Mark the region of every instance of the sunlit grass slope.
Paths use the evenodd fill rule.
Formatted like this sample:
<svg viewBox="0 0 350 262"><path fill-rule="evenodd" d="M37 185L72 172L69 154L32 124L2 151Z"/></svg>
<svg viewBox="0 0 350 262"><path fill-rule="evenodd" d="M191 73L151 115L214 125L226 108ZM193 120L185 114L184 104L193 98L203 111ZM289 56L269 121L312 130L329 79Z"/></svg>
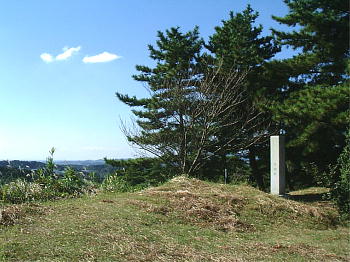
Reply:
<svg viewBox="0 0 350 262"><path fill-rule="evenodd" d="M225 261L349 261L349 227L339 224L337 211L328 203L308 196L316 196L323 192L318 189L296 192L289 197L298 201L272 196L248 186L234 186L209 183L183 177L178 177L162 186L135 193L103 193L87 197L34 204L12 205L3 208L0 229L0 261Z"/></svg>

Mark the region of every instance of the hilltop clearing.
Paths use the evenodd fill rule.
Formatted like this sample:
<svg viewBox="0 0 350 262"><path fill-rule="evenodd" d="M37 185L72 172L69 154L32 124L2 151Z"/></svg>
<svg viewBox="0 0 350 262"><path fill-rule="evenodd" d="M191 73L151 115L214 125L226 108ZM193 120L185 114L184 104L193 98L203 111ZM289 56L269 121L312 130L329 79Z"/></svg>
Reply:
<svg viewBox="0 0 350 262"><path fill-rule="evenodd" d="M103 193L92 196L48 202L6 206L2 210L0 233L0 260L5 261L299 261L349 261L349 228L339 223L337 210L329 203L318 198L325 190L316 188L289 194L289 199L275 197L244 185L237 186L209 183L184 177L178 177L163 185L134 193Z"/></svg>

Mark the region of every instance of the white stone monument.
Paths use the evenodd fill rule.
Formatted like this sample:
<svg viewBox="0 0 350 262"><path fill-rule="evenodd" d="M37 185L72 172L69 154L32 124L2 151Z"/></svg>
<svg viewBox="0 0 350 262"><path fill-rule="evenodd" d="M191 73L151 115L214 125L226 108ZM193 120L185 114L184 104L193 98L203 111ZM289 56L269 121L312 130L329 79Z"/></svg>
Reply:
<svg viewBox="0 0 350 262"><path fill-rule="evenodd" d="M278 195L284 195L285 193L285 153L284 136L271 136L270 139L270 154L271 162L270 166L271 170L270 181L271 194Z"/></svg>

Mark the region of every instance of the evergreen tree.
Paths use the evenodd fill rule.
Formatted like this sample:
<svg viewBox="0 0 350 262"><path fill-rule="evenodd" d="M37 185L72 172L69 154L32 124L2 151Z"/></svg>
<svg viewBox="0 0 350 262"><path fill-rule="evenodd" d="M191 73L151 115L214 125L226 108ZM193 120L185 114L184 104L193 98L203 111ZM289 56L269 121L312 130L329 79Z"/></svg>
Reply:
<svg viewBox="0 0 350 262"><path fill-rule="evenodd" d="M136 80L145 83L152 93L150 98L139 99L118 93L117 96L121 101L134 108L133 113L137 118L136 124L140 131L137 135L133 132L127 134L127 139L133 144L162 158L167 161L177 165L181 172L186 172L185 162L186 148L186 142L189 138L183 136L185 126L186 114L189 105L186 96L193 92L187 88L191 77L195 77L195 72L203 44L203 40L199 37L198 26L193 30L183 34L178 28L172 28L164 33L159 31L158 33L157 48L149 44L150 57L158 63L154 68L138 65L135 67L141 74L132 76ZM174 141L179 143L174 149ZM177 94L176 100L173 94Z"/></svg>
<svg viewBox="0 0 350 262"><path fill-rule="evenodd" d="M144 185L150 185L154 186L164 182L174 176L173 170L167 166L158 158L140 158L124 160L106 159L105 157L105 163L118 169L116 173L124 182L131 186Z"/></svg>
<svg viewBox="0 0 350 262"><path fill-rule="evenodd" d="M172 28L164 32L158 31L158 39L156 42L158 49L151 45L147 45L150 52L150 57L158 63L154 69L147 66L137 65L136 68L141 73L138 75L133 75L134 79L148 84L152 90L156 90L161 89L165 79L176 78L176 76L182 76L183 73L195 68L197 63L201 56L200 52L203 46L203 41L200 37L198 27L195 27L194 30L184 33L180 32L180 27Z"/></svg>
<svg viewBox="0 0 350 262"><path fill-rule="evenodd" d="M315 181L313 176L317 176L317 173L328 172L329 164L334 165L341 151L345 144L344 135L350 119L349 100L350 102L350 91L347 84L343 84L330 87L320 86L307 86L303 89L299 91L295 91L282 103L278 103L274 106L275 118L276 121L283 123L287 138L287 152L289 172L294 174L290 182L296 185L301 182L305 184L313 185Z"/></svg>
<svg viewBox="0 0 350 262"><path fill-rule="evenodd" d="M218 152L225 151L228 146L237 151L252 143L255 138L243 134L249 132L258 122L258 115L254 108L245 102L243 80L246 75L236 71L222 70L222 63L206 64L200 53L203 43L199 37L197 28L185 34L181 33L178 28L172 28L165 33L158 32L157 49L149 45L151 57L157 61L156 67L136 66L141 74L133 76L135 80L146 83L150 92L150 98L139 99L117 93L118 99L132 107L139 107L131 112L137 117L134 130L124 129L128 139L132 144L161 158L167 163L177 168L178 172L192 175L205 165ZM230 133L225 136L225 141L220 141L222 128L231 129Z"/></svg>
<svg viewBox="0 0 350 262"><path fill-rule="evenodd" d="M249 4L243 12L235 14L232 11L228 20L222 20L222 26L215 27L215 33L210 37L207 49L214 55L215 59L223 61L224 67L244 72L248 72L246 84L247 92L247 100L244 102L254 106L260 107L260 111L263 111L261 104L267 103L268 97L275 97L278 92L273 81L274 75L268 73L267 61L273 57L280 49L274 42L272 36L261 36L263 28L262 25L255 26L255 21L259 14L252 9ZM259 188L263 188L263 174L259 167L257 161L262 160L262 155L265 154L267 143L257 143L250 146L247 153L252 171L251 181L258 184ZM260 114L260 126L251 130L252 131L244 135L252 136L264 133L266 138L268 125L271 120L271 116L265 111L264 114ZM222 128L222 135L220 139L224 142L228 133L233 132L228 128ZM222 157L224 163L227 153L234 154L238 152L222 152Z"/></svg>
<svg viewBox="0 0 350 262"><path fill-rule="evenodd" d="M284 17L279 17L273 16L274 19L280 23L293 27L301 27L298 31L287 32L272 30L282 45L286 45L296 49L301 49L302 52L292 59L300 66L304 68L303 73L298 76L297 80L301 79L315 85L319 84L332 85L342 83L348 79L345 72L348 66L349 56L349 2L342 0L283 0L289 6L289 14Z"/></svg>
<svg viewBox="0 0 350 262"><path fill-rule="evenodd" d="M313 184L314 180L310 173L311 169L316 173L327 172L328 166L335 163L345 143L345 131L349 121L349 106L350 92L348 86L347 64L349 63L349 15L348 2L340 0L284 0L290 10L286 17L273 17L280 23L293 27L298 26L297 30L289 32L273 31L281 44L301 51L298 55L280 62L282 67L289 68L290 72L285 72L288 81L283 84L283 100L273 106L273 112L276 121L280 123L282 129L286 132L288 165L289 171L293 173L294 181L299 180Z"/></svg>
<svg viewBox="0 0 350 262"><path fill-rule="evenodd" d="M249 4L246 9L241 13L237 13L229 12L230 19L222 21L222 26L215 27L215 33L210 38L208 45L206 45L207 49L213 53L217 59L222 59L228 68L233 68L240 70L249 70L253 71L262 66L268 59L272 58L279 49L273 42L273 38L269 36L262 37L261 34L263 29L262 25L254 26L255 21L258 16L258 12L254 12ZM252 75L257 74L256 70ZM254 88L253 84L250 88Z"/></svg>

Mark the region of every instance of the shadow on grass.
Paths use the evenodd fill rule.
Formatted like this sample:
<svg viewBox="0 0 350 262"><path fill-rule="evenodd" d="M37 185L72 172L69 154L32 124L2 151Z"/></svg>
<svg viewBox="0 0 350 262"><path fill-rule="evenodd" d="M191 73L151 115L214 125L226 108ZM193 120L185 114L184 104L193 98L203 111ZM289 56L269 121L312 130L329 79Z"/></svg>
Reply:
<svg viewBox="0 0 350 262"><path fill-rule="evenodd" d="M301 202L308 202L310 203L315 202L326 201L327 199L327 193L311 193L307 194L296 194L290 195L292 194L287 194L284 196L288 199Z"/></svg>

